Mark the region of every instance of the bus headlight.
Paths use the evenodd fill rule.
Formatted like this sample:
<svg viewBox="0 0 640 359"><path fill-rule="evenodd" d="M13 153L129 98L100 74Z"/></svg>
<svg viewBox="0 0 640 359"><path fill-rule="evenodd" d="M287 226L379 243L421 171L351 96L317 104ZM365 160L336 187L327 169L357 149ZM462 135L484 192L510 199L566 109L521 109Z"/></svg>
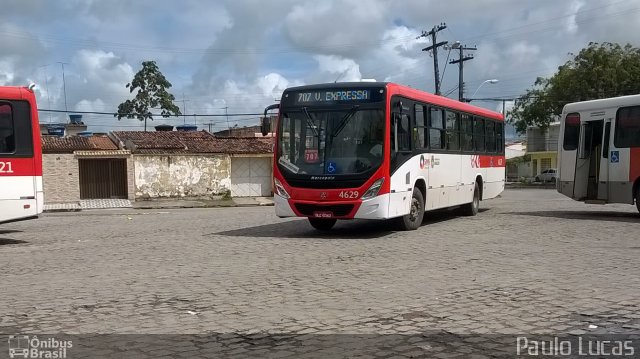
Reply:
<svg viewBox="0 0 640 359"><path fill-rule="evenodd" d="M277 196L278 195L286 199L288 199L291 197L290 196L287 192L282 184L278 179L274 178L274 185Z"/></svg>
<svg viewBox="0 0 640 359"><path fill-rule="evenodd" d="M384 181L384 178L379 178L381 179L376 180L366 192L362 195L361 199L364 200L370 199L378 195Z"/></svg>

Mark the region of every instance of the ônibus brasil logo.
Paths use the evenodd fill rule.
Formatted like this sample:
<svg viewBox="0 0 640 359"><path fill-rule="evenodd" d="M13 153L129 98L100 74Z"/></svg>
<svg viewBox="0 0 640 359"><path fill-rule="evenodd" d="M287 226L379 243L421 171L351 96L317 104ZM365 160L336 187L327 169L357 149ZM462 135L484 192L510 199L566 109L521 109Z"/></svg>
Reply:
<svg viewBox="0 0 640 359"><path fill-rule="evenodd" d="M53 338L40 339L36 336L20 335L10 335L8 340L9 348L9 358L43 358L62 359L67 357L67 349L72 348L73 344L71 340L60 340Z"/></svg>

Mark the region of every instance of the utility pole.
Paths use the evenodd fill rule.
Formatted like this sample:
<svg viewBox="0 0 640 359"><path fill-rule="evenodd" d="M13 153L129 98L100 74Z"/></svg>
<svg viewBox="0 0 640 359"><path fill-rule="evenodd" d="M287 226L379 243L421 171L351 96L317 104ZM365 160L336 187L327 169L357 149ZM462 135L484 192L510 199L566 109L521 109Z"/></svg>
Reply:
<svg viewBox="0 0 640 359"><path fill-rule="evenodd" d="M465 102L464 95L464 71L463 73L464 66L464 62L475 58L471 55L465 57L463 51L468 50L472 50L474 51L478 49L474 46L475 47L467 47L462 45L458 42L451 47L459 50L459 58L456 60L452 60L448 63L453 64L459 64L459 84L458 88L459 92L459 101Z"/></svg>
<svg viewBox="0 0 640 359"><path fill-rule="evenodd" d="M431 37L431 41L432 45L421 50L424 51L433 51L434 66L435 84L435 94L440 96L440 79L438 65L438 60L437 51L438 47L446 45L449 42L445 41L437 43L436 36L437 32L446 29L446 23L440 23L442 24L433 27L431 31L427 32L423 31L421 35L416 38L418 39L424 37Z"/></svg>
<svg viewBox="0 0 640 359"><path fill-rule="evenodd" d="M64 99L65 107L65 112L68 113L67 101L66 94L66 83L65 78L64 65L70 63L62 62L58 62L56 63L60 63L62 68L63 86Z"/></svg>
<svg viewBox="0 0 640 359"><path fill-rule="evenodd" d="M210 122L207 124L208 126L209 133L212 133L212 126L215 124L212 122Z"/></svg>
<svg viewBox="0 0 640 359"><path fill-rule="evenodd" d="M186 102L189 102L189 100L185 100L184 92L183 91L182 97L183 97L182 101L183 105L183 124L186 124Z"/></svg>
<svg viewBox="0 0 640 359"><path fill-rule="evenodd" d="M48 77L47 68L49 65L50 64L46 65L39 66L39 68L44 68L45 70L45 83L47 94L48 108L51 109L51 105L50 94L48 86ZM52 116L50 111L49 114L49 123L53 122L52 121L51 116Z"/></svg>

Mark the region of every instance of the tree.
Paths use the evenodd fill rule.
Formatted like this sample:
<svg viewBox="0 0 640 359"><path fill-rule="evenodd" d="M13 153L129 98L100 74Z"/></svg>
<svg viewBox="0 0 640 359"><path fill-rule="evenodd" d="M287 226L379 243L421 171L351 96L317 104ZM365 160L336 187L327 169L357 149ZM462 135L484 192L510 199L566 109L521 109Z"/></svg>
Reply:
<svg viewBox="0 0 640 359"><path fill-rule="evenodd" d="M117 113L113 116L119 120L124 117L129 118L137 118L141 121L145 121L145 132L147 119L153 120L153 116L151 109L160 107L161 111L161 116L165 118L172 116L177 116L181 114L179 107L174 104L175 96L167 91L172 85L160 71L155 61L144 61L142 64L142 69L136 73L131 83L126 84L132 94L136 90L138 90L133 100L127 100L119 105Z"/></svg>
<svg viewBox="0 0 640 359"><path fill-rule="evenodd" d="M510 121L519 133L525 133L528 126L536 126L544 130L561 114L563 106L568 103L634 94L640 93L640 49L633 47L629 44L623 46L612 43L591 43L576 55L570 53L571 59L558 68L557 72L550 78L537 78L532 89L527 90L526 94L517 100L513 109L510 113Z"/></svg>

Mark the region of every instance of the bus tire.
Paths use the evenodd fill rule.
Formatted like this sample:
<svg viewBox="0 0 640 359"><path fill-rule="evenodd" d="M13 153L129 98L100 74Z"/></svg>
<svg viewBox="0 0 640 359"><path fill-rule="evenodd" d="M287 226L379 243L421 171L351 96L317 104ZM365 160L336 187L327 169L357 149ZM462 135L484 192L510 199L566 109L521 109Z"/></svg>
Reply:
<svg viewBox="0 0 640 359"><path fill-rule="evenodd" d="M473 198L471 203L465 204L462 208L462 213L467 216L474 216L478 214L480 203L480 194L478 182L475 183Z"/></svg>
<svg viewBox="0 0 640 359"><path fill-rule="evenodd" d="M400 217L398 222L400 229L405 230L415 230L419 228L422 223L424 217L425 209L425 201L422 192L416 186L413 191L410 210L409 214Z"/></svg>
<svg viewBox="0 0 640 359"><path fill-rule="evenodd" d="M334 225L336 224L337 220L338 219L316 218L310 217L308 218L310 225L316 229L316 230L325 231L331 230Z"/></svg>
<svg viewBox="0 0 640 359"><path fill-rule="evenodd" d="M640 185L638 185L636 189L635 198L636 206L639 212L640 212Z"/></svg>

